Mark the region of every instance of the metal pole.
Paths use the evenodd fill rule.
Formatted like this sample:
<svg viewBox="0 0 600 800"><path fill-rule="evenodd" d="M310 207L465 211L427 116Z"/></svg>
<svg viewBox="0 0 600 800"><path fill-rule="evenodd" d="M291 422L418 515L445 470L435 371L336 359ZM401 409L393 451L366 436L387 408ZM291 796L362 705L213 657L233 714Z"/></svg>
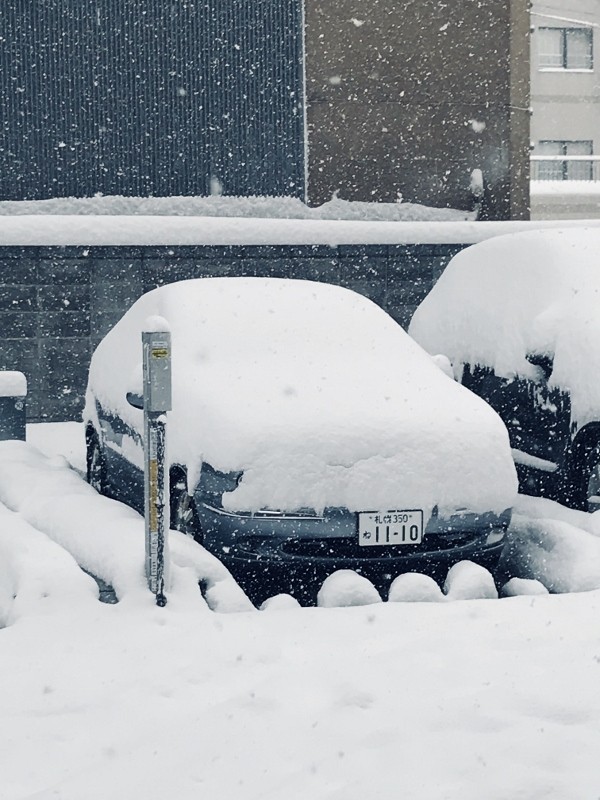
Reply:
<svg viewBox="0 0 600 800"><path fill-rule="evenodd" d="M166 454L166 419L165 412L171 409L171 341L169 331L146 331L142 333L143 353L143 393L145 460L145 566L149 589L156 597L156 604L163 607L167 602L165 593L168 564L167 534L169 527L169 518L167 497Z"/></svg>

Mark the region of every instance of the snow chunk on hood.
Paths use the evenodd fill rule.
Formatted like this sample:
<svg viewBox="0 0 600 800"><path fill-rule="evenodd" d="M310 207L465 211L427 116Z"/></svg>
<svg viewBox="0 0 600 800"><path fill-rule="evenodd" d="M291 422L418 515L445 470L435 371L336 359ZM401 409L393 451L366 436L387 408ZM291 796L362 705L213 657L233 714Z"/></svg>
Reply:
<svg viewBox="0 0 600 800"><path fill-rule="evenodd" d="M250 511L268 508L293 511L302 508L346 507L351 510L406 507L447 510L500 511L511 506L516 496L516 481L505 428L497 416L485 403L448 378L387 314L366 298L343 288L306 281L253 278L221 278L184 281L157 289L140 298L97 348L91 363L85 418L95 419L94 397L139 431L142 427L142 413L128 405L124 397L141 358L141 331L149 315L159 315L168 321L172 329L173 405L168 428L170 462L185 464L195 476L204 460L221 472L244 472L240 485L223 499L228 510Z"/></svg>
<svg viewBox="0 0 600 800"><path fill-rule="evenodd" d="M527 360L527 354L543 354L555 359L549 385L570 392L573 418L580 427L600 415L600 230L580 228L548 231L531 231L498 237L473 246L455 256L430 293L416 311L409 329L410 334L431 354L445 353L457 368L463 363L478 364L492 368L501 378L516 376L535 379L539 370Z"/></svg>

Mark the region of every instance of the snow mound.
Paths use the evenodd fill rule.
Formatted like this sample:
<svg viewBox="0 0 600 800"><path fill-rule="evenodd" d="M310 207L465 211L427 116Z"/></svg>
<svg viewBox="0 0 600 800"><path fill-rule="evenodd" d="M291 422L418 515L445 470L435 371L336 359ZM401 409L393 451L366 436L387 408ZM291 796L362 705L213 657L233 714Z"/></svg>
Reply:
<svg viewBox="0 0 600 800"><path fill-rule="evenodd" d="M501 594L504 597L527 596L545 595L549 593L547 589L539 580L517 578L512 578L502 587Z"/></svg>
<svg viewBox="0 0 600 800"><path fill-rule="evenodd" d="M81 609L98 600L98 588L93 579L82 571L71 556L42 533L31 526L19 516L0 504L0 628L11 624L21 617L41 613L47 614L56 612L58 606L65 610L71 605Z"/></svg>
<svg viewBox="0 0 600 800"><path fill-rule="evenodd" d="M317 605L324 608L339 607L362 606L382 602L381 597L373 584L366 578L351 570L338 570L328 577L323 583L317 595Z"/></svg>
<svg viewBox="0 0 600 800"><path fill-rule="evenodd" d="M27 395L27 382L26 377L22 372L16 371L0 371L0 397L23 397Z"/></svg>
<svg viewBox="0 0 600 800"><path fill-rule="evenodd" d="M600 538L600 511L592 513L571 509L549 499L525 495L519 495L513 509L515 515L536 519L554 520L567 523L575 528L579 528L595 536Z"/></svg>
<svg viewBox="0 0 600 800"><path fill-rule="evenodd" d="M128 506L100 495L70 468L62 456L47 457L27 443L18 441L0 441L0 501L13 511L18 511L24 519L67 551L80 566L112 586L120 600L131 595L149 599L144 572L144 519ZM224 612L253 610L253 606L226 568L208 551L179 532L171 530L169 540L174 589L200 599L198 583L202 582L206 590L207 604L215 611Z"/></svg>
<svg viewBox="0 0 600 800"><path fill-rule="evenodd" d="M285 611L300 608L300 603L295 598L288 594L283 593L269 598L262 603L259 610L266 611Z"/></svg>
<svg viewBox="0 0 600 800"><path fill-rule="evenodd" d="M418 573L406 573L397 577L393 582L390 587L388 598L388 602L441 602L446 599L437 583L429 576Z"/></svg>
<svg viewBox="0 0 600 800"><path fill-rule="evenodd" d="M517 482L504 424L484 402L446 377L389 315L371 301L344 288L307 281L254 278L219 278L182 281L152 291L140 298L97 347L91 365L84 419L96 420L96 399L106 410L116 412L131 427L141 432L143 415L124 399L141 360L140 333L148 316L157 314L169 320L172 330L172 361L173 411L169 413L169 452L171 462L187 465L188 476L199 476L203 461L222 472L244 472L236 488L222 497L226 511L256 512L265 509L289 511L338 507L354 510L396 508L400 496L414 508L424 508L426 521L436 504L442 517L460 508L501 513L515 501Z"/></svg>
<svg viewBox="0 0 600 800"><path fill-rule="evenodd" d="M600 297L600 231L588 228L517 233L495 238L468 248L455 256L428 296L416 311L409 329L410 334L430 353L445 353L457 368L466 363L490 367L501 377L537 378L540 370L526 359L528 354L543 354L554 358L549 386L570 392L573 418L580 427L600 416L600 316L597 311Z"/></svg>
<svg viewBox="0 0 600 800"><path fill-rule="evenodd" d="M498 599L498 594L493 577L487 569L473 562L465 560L453 565L448 572L444 586L444 592L450 600L489 599Z"/></svg>
<svg viewBox="0 0 600 800"><path fill-rule="evenodd" d="M600 587L600 539L566 522L550 519L533 519L516 515L512 521L501 558L500 569L512 576L540 581L549 591L558 593L588 591Z"/></svg>

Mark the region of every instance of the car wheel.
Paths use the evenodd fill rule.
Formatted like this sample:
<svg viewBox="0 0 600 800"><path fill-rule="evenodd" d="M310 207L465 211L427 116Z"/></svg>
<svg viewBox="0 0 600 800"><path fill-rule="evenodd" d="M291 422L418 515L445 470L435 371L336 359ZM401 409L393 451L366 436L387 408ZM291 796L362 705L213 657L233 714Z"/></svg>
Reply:
<svg viewBox="0 0 600 800"><path fill-rule="evenodd" d="M106 465L104 455L102 451L97 433L93 430L86 435L86 478L88 483L101 494L105 494L107 481L106 476Z"/></svg>
<svg viewBox="0 0 600 800"><path fill-rule="evenodd" d="M600 510L600 444L597 444L594 448L587 453L584 475L585 501L585 510L592 512Z"/></svg>
<svg viewBox="0 0 600 800"><path fill-rule="evenodd" d="M170 527L183 533L188 536L201 542L201 533L195 501L193 496L188 493L186 475L178 470L171 474L170 487Z"/></svg>

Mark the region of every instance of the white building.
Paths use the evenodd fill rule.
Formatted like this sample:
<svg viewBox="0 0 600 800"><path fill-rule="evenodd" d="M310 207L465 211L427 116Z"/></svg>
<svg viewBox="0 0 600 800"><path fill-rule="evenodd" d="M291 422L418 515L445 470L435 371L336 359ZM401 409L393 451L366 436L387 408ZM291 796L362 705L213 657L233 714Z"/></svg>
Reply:
<svg viewBox="0 0 600 800"><path fill-rule="evenodd" d="M531 68L532 139L531 190L532 218L577 218L600 217L600 0L535 0L532 9Z"/></svg>

